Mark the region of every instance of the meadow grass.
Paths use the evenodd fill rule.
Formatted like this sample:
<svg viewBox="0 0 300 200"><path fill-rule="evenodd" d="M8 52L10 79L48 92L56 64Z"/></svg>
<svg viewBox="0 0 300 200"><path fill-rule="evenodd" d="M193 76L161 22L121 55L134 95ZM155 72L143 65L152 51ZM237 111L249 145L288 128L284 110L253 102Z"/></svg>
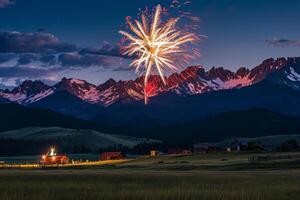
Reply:
<svg viewBox="0 0 300 200"><path fill-rule="evenodd" d="M252 172L218 172L214 171L190 172L158 172L148 171L142 172L122 171L82 170L77 170L73 171L30 171L0 172L0 200L49 200L58 199L65 200L69 199L78 200L100 199L107 200L130 200L135 199L148 200L152 199L163 200L182 200L201 199L214 200L218 199L247 200L254 200L262 199L269 200L300 199L300 188L299 190L300 171Z"/></svg>
<svg viewBox="0 0 300 200"><path fill-rule="evenodd" d="M288 168L284 170L275 168L259 168L241 169L231 168L228 166L239 164L246 165L245 156L238 156L232 155L226 158L214 155L212 156L166 156L155 158L147 158L119 165L112 165L104 167L80 169L32 170L0 170L0 200L7 200L102 200L203 200L296 200L300 200L300 169ZM210 169L192 168L181 168L181 167L202 165L198 163L203 163L210 166ZM227 170L219 170L219 166L227 167ZM173 166L172 170L168 169ZM178 166L176 170L174 166ZM215 170L212 166L216 166Z"/></svg>

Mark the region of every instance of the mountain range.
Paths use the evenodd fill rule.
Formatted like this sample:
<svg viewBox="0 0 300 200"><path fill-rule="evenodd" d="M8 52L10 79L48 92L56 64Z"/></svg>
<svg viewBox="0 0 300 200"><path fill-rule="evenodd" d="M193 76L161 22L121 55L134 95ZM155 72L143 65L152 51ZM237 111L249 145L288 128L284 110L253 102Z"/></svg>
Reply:
<svg viewBox="0 0 300 200"><path fill-rule="evenodd" d="M221 67L217 68L214 67L207 71L201 66L191 66L179 73L174 73L166 78L166 86L161 80L159 76L155 75L151 76L149 81L149 85L146 89L147 96L158 96L162 94L171 92L180 96L199 94L205 93L211 91L215 91L235 88L239 88L252 85L263 80L266 76L275 71L278 71L292 62L299 62L299 58L280 58L276 59L268 59L258 66L251 70L244 68L240 68L235 72L227 70ZM143 100L144 96L144 77L140 77L134 80L122 81L117 81L110 79L104 83L97 86L86 81L77 79L71 79L64 78L54 86L49 86L40 81L35 81L27 80L17 87L11 90L4 90L0 91L0 96L10 101L25 105L29 105L54 95L60 92L65 92L78 98L85 102L106 107L122 102ZM288 78L300 78L296 75L297 69L290 71L291 76Z"/></svg>
<svg viewBox="0 0 300 200"><path fill-rule="evenodd" d="M214 129L211 120L226 113L238 112L234 117L230 115L232 119L235 118L237 124L231 123L231 129L225 129L228 133L221 133L222 137L227 135L235 126L239 127L238 123L245 125L238 130L247 129L247 116L249 115L262 120L262 114L256 110L261 108L268 117L272 116L278 119L275 115L269 115L276 112L284 122L287 117L293 117L292 129L286 126L277 126L272 122L281 123L277 120L271 121L267 132L262 123L256 131L260 131L259 135L273 134L268 131L275 131L279 134L286 130L291 134L297 134L298 129L296 125L300 115L300 57L268 59L252 69L240 68L235 72L222 68L213 68L206 70L201 66L191 66L179 73L175 73L166 78L166 86L156 74L150 77L148 86L145 90L147 95L151 97L148 105L144 105L144 90L143 86L144 78L140 77L134 80L122 81L117 81L110 79L98 86L83 80L64 78L52 87L40 81L27 80L17 87L11 90L0 90L0 102L6 103L16 103L31 109L36 108L49 109L67 115L91 121L101 127L101 131L117 134L124 134L136 136L147 136L163 134L167 131L176 131L175 126L180 131L188 130L192 134L201 134L203 126L207 132ZM222 120L218 120L215 125L220 124ZM237 120L236 116L245 117ZM249 126L256 126L256 124L249 124ZM250 133L246 131L248 135L241 135L247 137ZM246 112L241 116L240 112ZM221 127L227 127L224 123ZM216 130L210 132L216 134ZM206 127L205 123L210 125Z"/></svg>

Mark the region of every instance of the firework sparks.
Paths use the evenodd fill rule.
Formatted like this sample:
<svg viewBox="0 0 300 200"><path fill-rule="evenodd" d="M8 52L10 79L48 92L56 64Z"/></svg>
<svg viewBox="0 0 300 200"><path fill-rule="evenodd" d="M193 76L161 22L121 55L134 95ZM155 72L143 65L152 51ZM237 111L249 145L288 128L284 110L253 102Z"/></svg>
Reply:
<svg viewBox="0 0 300 200"><path fill-rule="evenodd" d="M188 62L191 56L184 48L185 44L194 42L197 38L195 34L177 30L175 26L179 19L180 18L171 18L164 23L163 24L161 18L162 8L159 4L152 15L148 15L145 13L141 13L141 22L137 20L134 20L134 24L128 17L127 22L132 33L133 34L123 31L119 31L129 42L123 49L123 54L136 57L130 65L136 68L136 72L139 72L142 67L145 73L144 84L145 89L150 75L158 72L164 84L167 84L164 75L164 70L177 70L178 63ZM147 95L145 94L145 103L147 103Z"/></svg>

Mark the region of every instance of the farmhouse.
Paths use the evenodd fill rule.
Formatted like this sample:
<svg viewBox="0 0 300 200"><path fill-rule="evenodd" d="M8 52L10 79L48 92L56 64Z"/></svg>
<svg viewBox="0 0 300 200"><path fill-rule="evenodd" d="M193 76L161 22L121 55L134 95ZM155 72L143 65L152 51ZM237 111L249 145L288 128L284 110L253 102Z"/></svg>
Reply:
<svg viewBox="0 0 300 200"><path fill-rule="evenodd" d="M231 143L230 142L229 146L226 148L229 149L232 151L237 151L237 152L241 151L245 151L247 149L248 145L248 143L247 142L242 140L237 139L235 140Z"/></svg>
<svg viewBox="0 0 300 200"><path fill-rule="evenodd" d="M160 154L159 151L155 150L151 150L150 152L150 156L155 157L153 156L158 156Z"/></svg>
<svg viewBox="0 0 300 200"><path fill-rule="evenodd" d="M40 164L46 165L53 164L65 164L69 163L69 158L65 155L58 155L55 149L56 148L51 148L50 151L49 151L44 155L42 155L42 159L40 160Z"/></svg>
<svg viewBox="0 0 300 200"><path fill-rule="evenodd" d="M101 155L101 160L116 160L123 159L125 158L124 154L121 153L123 152L103 152Z"/></svg>

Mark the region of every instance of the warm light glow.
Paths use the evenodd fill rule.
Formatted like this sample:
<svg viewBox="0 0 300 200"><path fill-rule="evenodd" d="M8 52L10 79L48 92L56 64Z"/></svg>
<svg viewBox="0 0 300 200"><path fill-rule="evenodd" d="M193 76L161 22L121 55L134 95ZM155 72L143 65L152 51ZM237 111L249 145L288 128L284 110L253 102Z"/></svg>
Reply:
<svg viewBox="0 0 300 200"><path fill-rule="evenodd" d="M49 156L50 155L51 156L55 156L56 154L55 153L55 149L53 148L51 148Z"/></svg>
<svg viewBox="0 0 300 200"><path fill-rule="evenodd" d="M183 62L187 62L191 56L183 47L183 45L190 42L194 42L197 38L195 34L183 32L176 29L175 26L179 19L180 18L172 18L163 24L161 21L161 17L162 9L160 5L158 5L152 17L142 13L140 22L136 20L132 23L130 19L126 19L130 29L134 34L123 31L119 31L123 36L129 40L129 44L124 47L123 54L136 57L136 59L130 65L135 67L137 72L143 67L145 72L144 87L146 88L149 77L156 69L164 84L166 84L164 73L164 69L177 70L177 61ZM145 94L145 102L146 104L147 94Z"/></svg>

